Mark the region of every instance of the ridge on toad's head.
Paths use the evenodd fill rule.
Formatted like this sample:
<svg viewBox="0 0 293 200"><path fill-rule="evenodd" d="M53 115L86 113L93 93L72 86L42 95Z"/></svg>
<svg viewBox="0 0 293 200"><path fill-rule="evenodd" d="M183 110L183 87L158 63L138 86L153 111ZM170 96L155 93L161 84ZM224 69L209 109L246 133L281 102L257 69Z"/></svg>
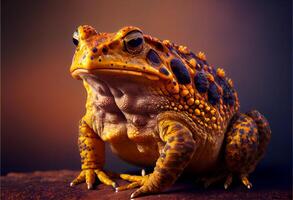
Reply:
<svg viewBox="0 0 293 200"><path fill-rule="evenodd" d="M150 80L162 80L178 84L189 84L191 81L190 70L186 62L185 58L180 55L180 48L167 40L162 41L145 34L139 28L131 26L124 27L115 33L98 33L92 26L84 25L79 27L73 34L73 42L76 46L76 50L70 70L73 77L80 78L82 74L90 74L95 75L104 74L124 76L144 78ZM185 46L185 51L187 51Z"/></svg>

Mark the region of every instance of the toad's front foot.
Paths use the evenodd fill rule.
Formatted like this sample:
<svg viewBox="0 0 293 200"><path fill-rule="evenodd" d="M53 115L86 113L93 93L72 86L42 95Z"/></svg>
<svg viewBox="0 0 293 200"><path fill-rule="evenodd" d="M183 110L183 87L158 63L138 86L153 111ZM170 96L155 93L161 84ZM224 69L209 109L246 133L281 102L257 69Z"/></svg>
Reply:
<svg viewBox="0 0 293 200"><path fill-rule="evenodd" d="M86 182L87 186L88 189L92 189L96 179L97 178L103 183L112 187L116 189L117 185L114 181L110 179L110 174L103 171L104 170L96 169L85 169L80 172L80 173L70 184L70 186L73 186L81 183Z"/></svg>

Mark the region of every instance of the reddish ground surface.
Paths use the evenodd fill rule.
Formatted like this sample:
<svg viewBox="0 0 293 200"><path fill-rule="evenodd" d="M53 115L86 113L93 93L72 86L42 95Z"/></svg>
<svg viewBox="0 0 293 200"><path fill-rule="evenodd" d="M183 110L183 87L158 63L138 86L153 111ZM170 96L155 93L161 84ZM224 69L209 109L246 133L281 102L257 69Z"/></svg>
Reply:
<svg viewBox="0 0 293 200"><path fill-rule="evenodd" d="M19 200L26 199L79 199L83 200L100 199L109 199L114 200L125 199L129 199L130 195L134 190L122 191L117 193L110 187L100 184L93 190L87 190L84 184L79 185L72 188L69 185L70 181L79 173L75 171L63 170L59 171L53 171L26 173L10 173L5 176L1 176L1 199L15 199ZM162 194L155 195L138 198L143 200L158 199L167 199L165 200L182 199L186 200L193 199L201 199L205 200L209 199L214 200L223 199L227 200L234 199L262 199L266 200L275 199L292 199L292 194L289 188L288 189L282 188L271 189L259 188L257 187L251 190L246 189L237 182L230 190L226 191L220 186L205 189L198 185L193 184L189 181L184 180L180 180L169 190ZM123 184L126 182L118 181L119 184Z"/></svg>

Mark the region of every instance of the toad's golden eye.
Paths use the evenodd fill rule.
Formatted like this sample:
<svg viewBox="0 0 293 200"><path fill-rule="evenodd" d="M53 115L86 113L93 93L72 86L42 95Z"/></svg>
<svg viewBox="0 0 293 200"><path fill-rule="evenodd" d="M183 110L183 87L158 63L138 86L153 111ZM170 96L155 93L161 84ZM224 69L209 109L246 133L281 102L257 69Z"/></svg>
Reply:
<svg viewBox="0 0 293 200"><path fill-rule="evenodd" d="M141 32L137 31L130 31L124 38L124 42L125 48L129 53L133 54L137 54L141 52L142 51L144 42L143 35Z"/></svg>
<svg viewBox="0 0 293 200"><path fill-rule="evenodd" d="M75 31L73 34L73 39L72 37L74 45L77 46L79 42L79 36L78 31Z"/></svg>

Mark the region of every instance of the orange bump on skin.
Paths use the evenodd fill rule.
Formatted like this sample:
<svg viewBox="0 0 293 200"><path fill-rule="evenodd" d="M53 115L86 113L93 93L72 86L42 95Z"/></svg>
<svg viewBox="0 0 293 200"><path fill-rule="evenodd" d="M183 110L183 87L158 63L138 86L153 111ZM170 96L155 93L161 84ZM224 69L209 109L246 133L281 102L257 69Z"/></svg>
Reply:
<svg viewBox="0 0 293 200"><path fill-rule="evenodd" d="M163 40L163 44L167 45L171 45L171 44L170 40Z"/></svg>
<svg viewBox="0 0 293 200"><path fill-rule="evenodd" d="M178 107L180 110L184 108L182 107L184 106L180 105Z"/></svg>
<svg viewBox="0 0 293 200"><path fill-rule="evenodd" d="M200 109L204 108L204 106L205 105L201 104L199 106Z"/></svg>
<svg viewBox="0 0 293 200"><path fill-rule="evenodd" d="M200 115L200 110L199 109L195 109L194 113L195 111L195 115Z"/></svg>
<svg viewBox="0 0 293 200"><path fill-rule="evenodd" d="M220 77L224 78L225 76L225 72L222 68L218 68L216 72L216 74Z"/></svg>
<svg viewBox="0 0 293 200"><path fill-rule="evenodd" d="M213 120L211 121L216 121L216 118L214 117L210 118Z"/></svg>
<svg viewBox="0 0 293 200"><path fill-rule="evenodd" d="M187 109L190 107L188 105L184 105L184 109L188 110Z"/></svg>
<svg viewBox="0 0 293 200"><path fill-rule="evenodd" d="M180 45L178 50L183 53L186 54L188 54L190 52L186 46Z"/></svg>
<svg viewBox="0 0 293 200"><path fill-rule="evenodd" d="M191 113L194 111L191 109L189 109L188 112Z"/></svg>
<svg viewBox="0 0 293 200"><path fill-rule="evenodd" d="M206 61L206 57L205 53L200 51L199 53L198 51L197 57L201 59Z"/></svg>
<svg viewBox="0 0 293 200"><path fill-rule="evenodd" d="M193 105L194 103L194 99L193 98L189 98L187 101L188 106L189 105Z"/></svg>
<svg viewBox="0 0 293 200"><path fill-rule="evenodd" d="M173 102L171 102L171 106L174 107L175 105L175 103Z"/></svg>
<svg viewBox="0 0 293 200"><path fill-rule="evenodd" d="M205 111L210 111L211 108L208 106L207 105L205 109L207 110Z"/></svg>
<svg viewBox="0 0 293 200"><path fill-rule="evenodd" d="M188 94L189 94L189 92L186 88L184 91L183 89L180 93L180 95L184 97Z"/></svg>
<svg viewBox="0 0 293 200"><path fill-rule="evenodd" d="M200 113L202 114L200 115L205 116L205 113L203 112Z"/></svg>
<svg viewBox="0 0 293 200"><path fill-rule="evenodd" d="M211 110L211 114L214 115L216 111L217 110Z"/></svg>
<svg viewBox="0 0 293 200"><path fill-rule="evenodd" d="M198 105L200 104L200 102L197 98L197 100L195 100L195 104Z"/></svg>

